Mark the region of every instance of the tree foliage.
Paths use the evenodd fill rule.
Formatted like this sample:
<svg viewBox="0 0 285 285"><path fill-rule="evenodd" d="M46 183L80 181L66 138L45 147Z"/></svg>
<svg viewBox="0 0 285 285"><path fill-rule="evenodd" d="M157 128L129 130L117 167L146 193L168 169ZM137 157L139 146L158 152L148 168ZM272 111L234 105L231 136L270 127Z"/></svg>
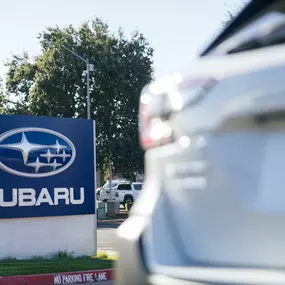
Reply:
<svg viewBox="0 0 285 285"><path fill-rule="evenodd" d="M99 19L84 23L78 28L71 26L63 28L55 28L49 27L38 36L43 50L35 59L31 59L26 52L20 56L15 55L5 63L8 68L6 83L7 93L17 99L18 104L9 109L9 113L15 113L62 117L86 118L86 87L85 64L59 45L64 45L84 58L89 60L94 65L95 69L90 75L91 118L96 120L97 146L97 166L102 170L110 152L112 156L112 161L115 169L124 172L129 171L142 170L143 164L143 154L138 142L138 109L139 95L142 87L152 80L152 49L143 35L138 32L133 33L130 39L126 37L121 29L116 33L111 33L106 23Z"/></svg>
<svg viewBox="0 0 285 285"><path fill-rule="evenodd" d="M225 28L234 18L235 17L233 12L229 10L227 10L226 13L226 20L222 21L222 24Z"/></svg>
<svg viewBox="0 0 285 285"><path fill-rule="evenodd" d="M0 111L1 113L5 113L5 107L6 103L5 100L5 96L3 84L3 81L0 77Z"/></svg>
<svg viewBox="0 0 285 285"><path fill-rule="evenodd" d="M246 5L248 1L249 0L243 0L237 5L232 6L226 5L227 7L225 13L225 20L222 21L222 25L225 27L236 17L237 13L243 9Z"/></svg>

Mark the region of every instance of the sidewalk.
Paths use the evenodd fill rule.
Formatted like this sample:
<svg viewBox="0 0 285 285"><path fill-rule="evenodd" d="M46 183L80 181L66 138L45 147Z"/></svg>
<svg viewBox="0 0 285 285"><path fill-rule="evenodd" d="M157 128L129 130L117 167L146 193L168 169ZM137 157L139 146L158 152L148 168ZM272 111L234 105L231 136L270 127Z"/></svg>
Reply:
<svg viewBox="0 0 285 285"><path fill-rule="evenodd" d="M120 214L116 215L112 217L106 217L106 219L101 219L103 220L98 219L97 221L97 225L100 226L100 225L115 224L120 224L124 222L128 217L128 212L126 211L120 211Z"/></svg>
<svg viewBox="0 0 285 285"><path fill-rule="evenodd" d="M124 222L126 220L124 219L116 219L106 218L108 219L101 220L97 220L97 224L98 226L102 225L111 224L120 224Z"/></svg>

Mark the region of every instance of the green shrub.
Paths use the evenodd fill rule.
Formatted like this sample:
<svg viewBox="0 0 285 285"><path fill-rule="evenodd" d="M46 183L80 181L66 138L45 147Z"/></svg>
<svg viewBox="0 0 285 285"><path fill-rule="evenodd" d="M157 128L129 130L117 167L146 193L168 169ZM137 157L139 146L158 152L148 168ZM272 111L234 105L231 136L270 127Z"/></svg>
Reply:
<svg viewBox="0 0 285 285"><path fill-rule="evenodd" d="M33 255L30 259L30 260L37 261L45 261L49 259L45 256Z"/></svg>
<svg viewBox="0 0 285 285"><path fill-rule="evenodd" d="M75 258L73 256L73 252L69 252L65 250L62 250L58 252L53 257L52 259L56 260L61 259L68 260L66 259L71 259Z"/></svg>
<svg viewBox="0 0 285 285"><path fill-rule="evenodd" d="M97 254L97 256L95 257L100 258L108 258L108 254L104 251L98 251Z"/></svg>

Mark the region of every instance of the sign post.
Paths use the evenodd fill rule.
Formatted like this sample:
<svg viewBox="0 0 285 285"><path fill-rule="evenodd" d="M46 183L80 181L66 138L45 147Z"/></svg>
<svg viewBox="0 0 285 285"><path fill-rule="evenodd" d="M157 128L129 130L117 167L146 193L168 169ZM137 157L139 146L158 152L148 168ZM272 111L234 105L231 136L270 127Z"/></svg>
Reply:
<svg viewBox="0 0 285 285"><path fill-rule="evenodd" d="M60 250L66 250L78 255L87 254L96 254L96 207L95 203L96 167L95 122L83 119L72 119L45 117L22 116L0 115L0 225L1 229L0 258L7 256L26 257L34 255L51 255Z"/></svg>

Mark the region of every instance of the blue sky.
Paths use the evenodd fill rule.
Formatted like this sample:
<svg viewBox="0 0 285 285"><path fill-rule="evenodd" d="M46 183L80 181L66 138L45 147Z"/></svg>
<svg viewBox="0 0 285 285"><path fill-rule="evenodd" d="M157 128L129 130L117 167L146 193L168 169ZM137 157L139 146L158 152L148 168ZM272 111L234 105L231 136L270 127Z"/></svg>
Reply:
<svg viewBox="0 0 285 285"><path fill-rule="evenodd" d="M111 0L18 0L1 2L0 19L0 33L2 38L0 48L0 77L4 76L5 70L3 60L14 54L21 54L24 50L34 57L39 53L40 47L36 35L48 26L60 25L60 27L71 24L78 25L84 21L99 16L109 23L111 30L116 30L121 26L128 35L135 29L139 29L150 42L155 51L154 58L155 76L159 77L187 66L201 49L221 28L221 21L225 19L225 11L228 6L235 9L239 6L241 0L171 0Z"/></svg>

